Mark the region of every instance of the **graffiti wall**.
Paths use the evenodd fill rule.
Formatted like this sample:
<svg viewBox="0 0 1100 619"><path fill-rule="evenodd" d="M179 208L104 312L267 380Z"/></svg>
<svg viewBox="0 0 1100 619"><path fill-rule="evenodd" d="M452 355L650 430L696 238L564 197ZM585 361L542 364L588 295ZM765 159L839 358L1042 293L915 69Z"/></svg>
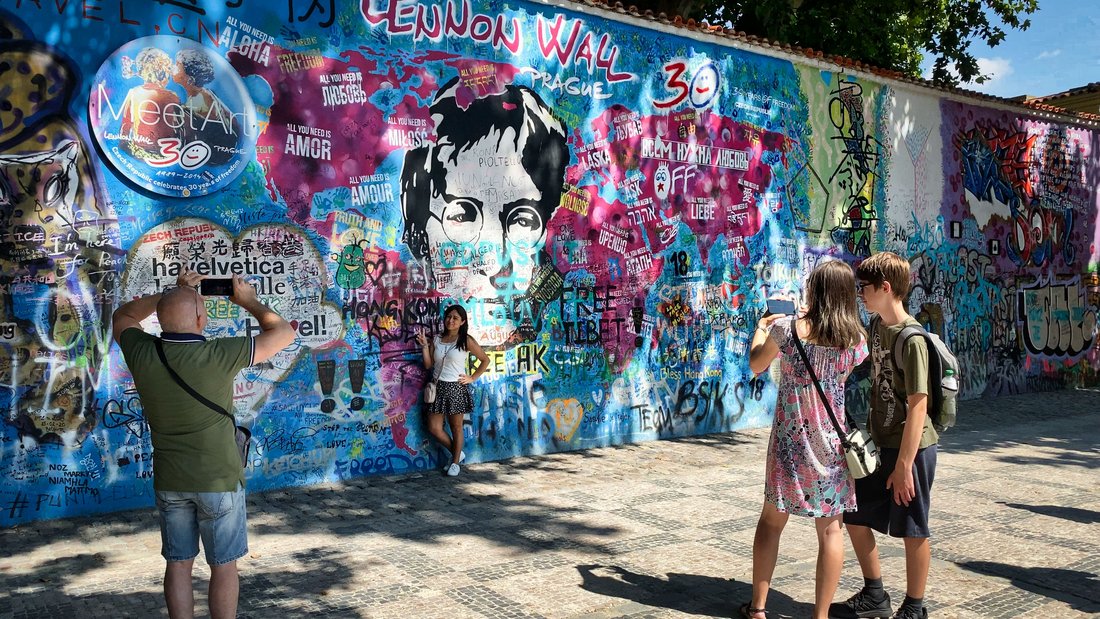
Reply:
<svg viewBox="0 0 1100 619"><path fill-rule="evenodd" d="M151 505L151 438L128 369L110 337L110 313L124 301L170 286L182 267L215 277L242 274L298 332L293 347L236 377L235 414L254 434L247 478L254 490L439 468L445 455L428 439L418 394L426 376L415 335L440 332L443 307L459 302L470 314L471 334L489 353L490 369L472 388L475 406L464 427L472 462L759 426L769 423L775 384L748 371L747 343L768 294L799 292L807 272L822 259L857 261L875 251L894 250L913 260L911 311L959 351L965 398L1098 382L1097 130L1014 111L978 107L860 75L728 47L721 41L598 12L574 12L534 2L365 0L48 2L0 0L0 479L0 525ZM258 325L225 298L209 297L209 335L258 332Z"/></svg>

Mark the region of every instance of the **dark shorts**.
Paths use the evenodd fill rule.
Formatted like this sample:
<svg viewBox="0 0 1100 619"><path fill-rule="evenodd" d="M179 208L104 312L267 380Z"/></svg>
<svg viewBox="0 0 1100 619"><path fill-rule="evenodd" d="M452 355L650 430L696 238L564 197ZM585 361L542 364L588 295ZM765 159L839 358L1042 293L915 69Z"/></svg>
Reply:
<svg viewBox="0 0 1100 619"><path fill-rule="evenodd" d="M869 527L881 533L900 538L930 538L929 525L930 493L934 478L937 458L937 446L933 445L917 451L913 467L915 495L908 506L895 503L892 490L886 487L886 481L896 466L899 450L886 448L880 449L881 465L875 473L865 478L855 480L857 511L845 513L843 519L845 524Z"/></svg>
<svg viewBox="0 0 1100 619"><path fill-rule="evenodd" d="M450 382L438 381L437 386L437 396L435 402L428 406L428 414L463 415L472 412L473 404L470 386L457 382Z"/></svg>

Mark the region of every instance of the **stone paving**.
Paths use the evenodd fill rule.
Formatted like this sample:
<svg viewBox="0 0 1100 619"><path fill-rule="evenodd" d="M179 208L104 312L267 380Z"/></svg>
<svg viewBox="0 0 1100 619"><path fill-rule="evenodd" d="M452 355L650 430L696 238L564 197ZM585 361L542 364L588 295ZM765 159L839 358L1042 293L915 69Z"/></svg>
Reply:
<svg viewBox="0 0 1100 619"><path fill-rule="evenodd" d="M250 554L242 560L241 617L546 618L603 618L730 617L750 593L751 543L761 499L767 429L469 465L457 479L436 474L355 480L349 483L269 492L250 496ZM1100 448L1100 392L1068 391L962 402L959 427L944 434L933 500L933 560L926 602L935 618L1023 617L1064 618L1100 616ZM0 532L0 617L166 617L161 594L162 562L155 513L142 511L26 525ZM816 544L811 520L793 517L786 531L768 605L772 617L808 617L811 610ZM904 595L904 565L900 543L881 540L886 587L896 601ZM862 583L849 546L839 598ZM206 568L197 560L198 611L204 615Z"/></svg>

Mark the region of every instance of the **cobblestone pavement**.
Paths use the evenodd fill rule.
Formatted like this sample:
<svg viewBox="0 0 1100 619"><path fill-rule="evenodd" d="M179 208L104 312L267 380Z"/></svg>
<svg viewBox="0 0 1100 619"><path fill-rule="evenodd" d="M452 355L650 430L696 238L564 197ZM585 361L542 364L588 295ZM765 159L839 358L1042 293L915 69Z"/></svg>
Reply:
<svg viewBox="0 0 1100 619"><path fill-rule="evenodd" d="M250 496L250 554L242 560L241 617L290 617L601 618L730 617L750 593L751 542L761 502L767 429L470 465L455 479L436 474L368 479ZM1025 617L1062 618L1100 616L1100 448L1100 392L1068 391L962 402L959 426L944 435L933 499L933 562L926 600L934 618ZM0 617L166 617L160 590L163 567L154 512L143 510L94 518L32 524L0 532ZM811 520L793 517L785 533L768 606L773 617L808 617L811 610L816 544ZM902 545L889 539L880 541L887 589L897 602L905 593ZM862 582L849 546L839 597L845 597ZM205 614L206 568L197 560L198 610Z"/></svg>

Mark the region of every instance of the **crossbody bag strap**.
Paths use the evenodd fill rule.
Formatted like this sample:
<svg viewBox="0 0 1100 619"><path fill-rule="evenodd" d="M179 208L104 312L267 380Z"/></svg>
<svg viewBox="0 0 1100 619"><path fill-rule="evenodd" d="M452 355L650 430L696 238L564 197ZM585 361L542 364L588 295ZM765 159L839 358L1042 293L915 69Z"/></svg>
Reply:
<svg viewBox="0 0 1100 619"><path fill-rule="evenodd" d="M236 426L236 419L222 407L214 403L200 394L184 381L168 363L163 347L163 342L159 337L155 341L155 346L159 357L172 378L187 392L198 401L213 410L230 418Z"/></svg>
<svg viewBox="0 0 1100 619"><path fill-rule="evenodd" d="M457 347L457 339L456 342L452 345L450 349L443 353L441 359L435 360L432 375L432 383L438 383L438 379L442 372L443 366L442 368L443 361L450 352ZM444 343L440 340L441 345Z"/></svg>
<svg viewBox="0 0 1100 619"><path fill-rule="evenodd" d="M830 402L825 393L818 379L804 347L797 333L797 320L791 320L791 333L797 348L821 399L824 406L844 448L846 449L850 446L845 434L833 412Z"/></svg>

